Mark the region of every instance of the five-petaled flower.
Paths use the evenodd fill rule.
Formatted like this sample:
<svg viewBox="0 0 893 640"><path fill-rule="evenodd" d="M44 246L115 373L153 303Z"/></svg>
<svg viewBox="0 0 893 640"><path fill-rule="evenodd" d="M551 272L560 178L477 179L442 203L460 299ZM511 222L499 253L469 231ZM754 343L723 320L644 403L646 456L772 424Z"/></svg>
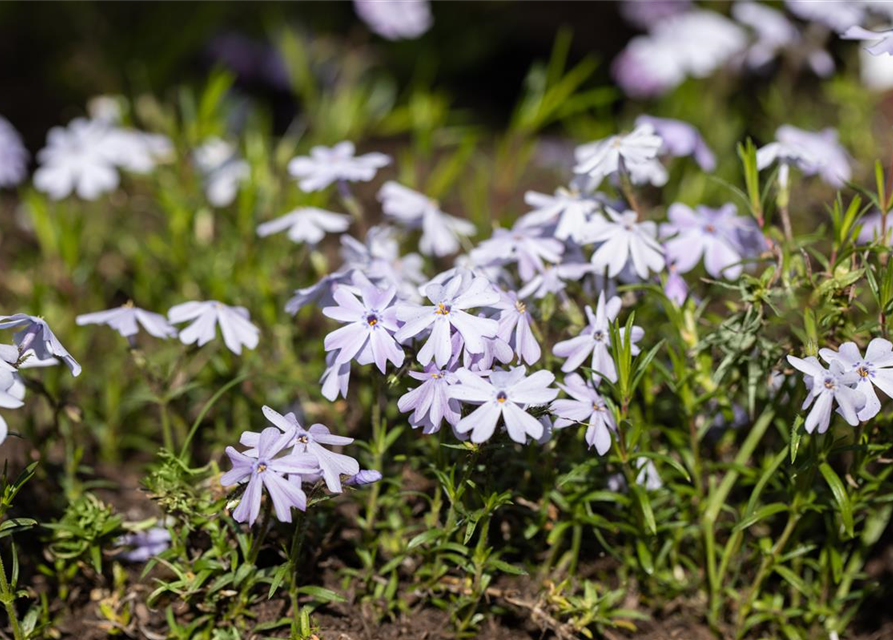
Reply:
<svg viewBox="0 0 893 640"><path fill-rule="evenodd" d="M264 237L286 231L289 239L296 243L306 243L312 245L316 245L324 238L326 233L340 233L346 231L350 224L350 216L313 207L301 207L275 219L261 224L257 228L257 236Z"/></svg>
<svg viewBox="0 0 893 640"><path fill-rule="evenodd" d="M528 437L537 440L543 436L543 423L526 411L528 407L548 404L557 396L558 390L550 386L554 381L554 374L542 370L526 376L526 367L518 366L506 371L493 370L487 379L463 367L456 371L457 382L449 388L450 397L466 403L481 405L459 421L455 428L458 433L471 432L471 441L475 443L484 442L492 436L501 417L510 438L516 442L524 444Z"/></svg>
<svg viewBox="0 0 893 640"><path fill-rule="evenodd" d="M123 337L132 338L138 333L140 324L150 335L159 338L169 338L177 335L177 331L163 315L145 310L134 306L131 301L120 307L112 309L80 315L76 317L76 325L81 326L95 324L104 324L115 330Z"/></svg>
<svg viewBox="0 0 893 640"><path fill-rule="evenodd" d="M591 261L597 273L607 272L608 277L616 277L623 269L627 262L631 263L636 274L641 278L646 279L650 272L659 272L665 265L663 250L657 240L657 225L652 221L639 222L635 211L616 212L609 208L605 208L610 220L594 221L586 234L586 241L592 243L602 243L592 255Z"/></svg>
<svg viewBox="0 0 893 640"><path fill-rule="evenodd" d="M839 361L847 371L854 372L858 375L856 389L865 395L865 407L858 412L858 418L862 421L869 420L879 413L881 404L874 387L880 389L889 397L893 397L893 344L884 338L875 338L868 345L864 359L855 343L847 342L841 345L838 352L827 348L820 349L819 354L828 364Z"/></svg>
<svg viewBox="0 0 893 640"><path fill-rule="evenodd" d="M178 333L182 343L188 345L195 343L199 346L203 346L215 337L218 323L226 346L235 354L241 354L243 345L252 350L257 346L259 339L259 329L251 323L248 310L243 307L232 307L216 301L194 301L180 304L171 308L168 313L169 320L175 324L192 321L190 325Z"/></svg>
<svg viewBox="0 0 893 640"><path fill-rule="evenodd" d="M291 176L298 179L300 189L306 192L319 191L338 181L351 182L371 180L379 169L390 164L390 158L382 153L370 153L356 157L354 143L347 141L343 141L330 148L319 146L312 147L309 156L294 157L288 164L288 171Z"/></svg>
<svg viewBox="0 0 893 640"><path fill-rule="evenodd" d="M19 328L13 337L14 343L18 346L19 361L26 357L33 357L40 361L54 361L54 358L59 358L68 366L73 376L77 377L81 371L81 366L70 354L61 343L47 324L42 318L20 313L9 316L0 316L0 329Z"/></svg>
<svg viewBox="0 0 893 640"><path fill-rule="evenodd" d="M808 394L801 408L804 410L816 401L805 421L806 432L812 433L818 427L818 433L824 433L829 427L834 401L838 406L837 412L852 426L858 425L859 421L858 413L863 410L866 404L866 397L864 393L851 387L860 380L860 373L846 366L839 360L833 360L826 370L813 355L803 359L788 355L787 360L795 368L805 374L804 382L808 390Z"/></svg>
<svg viewBox="0 0 893 640"><path fill-rule="evenodd" d="M557 385L572 398L553 400L549 410L557 417L552 427L559 429L575 425L587 425L585 440L590 447L595 447L599 455L604 455L611 447L611 432L616 432L616 425L613 414L591 382L587 382L577 374L571 374L565 378L565 383Z"/></svg>

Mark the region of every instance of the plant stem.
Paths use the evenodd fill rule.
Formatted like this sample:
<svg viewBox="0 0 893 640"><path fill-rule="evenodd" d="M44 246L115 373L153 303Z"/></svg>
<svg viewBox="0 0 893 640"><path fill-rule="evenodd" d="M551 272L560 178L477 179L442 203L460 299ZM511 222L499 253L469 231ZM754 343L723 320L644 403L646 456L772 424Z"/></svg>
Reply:
<svg viewBox="0 0 893 640"><path fill-rule="evenodd" d="M272 509L272 500L267 500L264 506L264 512L260 529L260 532L254 539L247 558L248 562L253 565L255 564L264 540L268 534Z"/></svg>
<svg viewBox="0 0 893 640"><path fill-rule="evenodd" d="M307 522L306 514L302 511L298 511L297 519L289 551L288 559L289 565L289 596L291 604L292 614L291 628L293 638L299 638L299 633L298 623L299 617L298 594L298 586L297 573L304 540L306 536Z"/></svg>
<svg viewBox="0 0 893 640"><path fill-rule="evenodd" d="M17 616L14 605L15 595L8 582L5 571L5 567L2 558L2 553L0 553L0 600L2 600L8 616L10 624L15 640L23 640L24 638Z"/></svg>
<svg viewBox="0 0 893 640"><path fill-rule="evenodd" d="M382 469L384 447L386 438L385 427L382 421L381 408L383 397L380 376L373 376L372 420L372 451L373 457L372 468L378 470ZM377 503L380 491L380 483L375 483L371 488L367 506L366 531L373 532L377 513Z"/></svg>

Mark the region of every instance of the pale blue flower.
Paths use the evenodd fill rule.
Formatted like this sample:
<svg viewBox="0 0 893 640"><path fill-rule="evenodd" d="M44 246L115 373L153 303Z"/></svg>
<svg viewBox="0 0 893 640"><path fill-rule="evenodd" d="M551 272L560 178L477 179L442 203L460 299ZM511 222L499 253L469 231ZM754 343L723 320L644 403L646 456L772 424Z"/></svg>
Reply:
<svg viewBox="0 0 893 640"><path fill-rule="evenodd" d="M819 433L824 433L830 425L832 407L836 400L838 407L837 411L852 427L859 424L858 413L866 407L866 395L862 392L851 387L860 381L860 374L848 368L839 360L832 361L828 370L813 356L803 359L788 355L787 360L795 368L805 374L804 381L809 393L800 409L804 410L816 401L807 417L804 425L807 432L812 433L817 427Z"/></svg>
<svg viewBox="0 0 893 640"><path fill-rule="evenodd" d="M456 253L460 248L460 241L475 234L476 227L469 221L444 213L437 202L418 192L390 180L384 184L378 193L378 198L382 205L382 211L408 228L420 228L422 232L418 248L423 254L441 257Z"/></svg>
<svg viewBox="0 0 893 640"><path fill-rule="evenodd" d="M602 243L593 254L591 260L597 273L606 273L609 278L616 277L629 262L637 275L643 279L648 278L649 273L661 271L665 265L663 250L657 240L657 225L652 221L639 222L635 211L616 212L609 208L605 208L610 220L592 224L586 235L588 243Z"/></svg>
<svg viewBox="0 0 893 640"><path fill-rule="evenodd" d="M583 425L587 427L585 440L590 447L595 447L599 455L604 455L610 448L612 440L612 432L616 432L616 425L613 414L591 382L586 382L577 374L571 374L565 378L565 385L557 384L571 399L557 399L552 402L550 410L557 418L554 422L554 428L559 429L576 425Z"/></svg>
<svg viewBox="0 0 893 640"><path fill-rule="evenodd" d="M81 326L95 324L104 324L118 332L122 337L131 338L137 334L141 325L150 335L159 338L167 338L177 336L177 331L162 314L155 313L136 307L130 302L120 307L103 311L83 314L76 317L76 325Z"/></svg>
<svg viewBox="0 0 893 640"><path fill-rule="evenodd" d="M288 238L296 243L306 243L310 245L316 245L324 238L327 233L340 233L345 231L349 228L351 219L348 215L328 211L315 207L301 207L273 220L260 224L256 230L259 237L266 237L270 235L287 231Z"/></svg>
<svg viewBox="0 0 893 640"><path fill-rule="evenodd" d="M390 164L391 159L382 153L371 153L359 156L355 156L355 147L352 142L344 141L332 147L316 146L310 150L310 155L293 158L288 165L288 171L291 176L299 180L299 188L306 192L320 191L333 183L341 181L351 182L372 180L379 169Z"/></svg>
<svg viewBox="0 0 893 640"><path fill-rule="evenodd" d="M527 305L515 292L502 293L501 301L493 307L500 310L498 319L499 325L497 337L509 345L517 355L519 360L531 365L537 362L541 356L541 349L535 337L531 327L533 320Z"/></svg>
<svg viewBox="0 0 893 640"><path fill-rule="evenodd" d="M562 242L554 238L544 235L545 230L535 227L522 228L517 225L512 229L496 229L491 238L481 242L469 255L474 265L483 267L494 265L517 264L519 278L525 282L544 270L547 264L557 264L561 262L564 246Z"/></svg>
<svg viewBox="0 0 893 640"><path fill-rule="evenodd" d="M35 358L42 361L58 358L68 366L73 376L77 377L83 369L65 348L42 318L20 313L9 316L0 316L0 329L19 328L12 338L19 349L19 360L26 354L32 351Z"/></svg>
<svg viewBox="0 0 893 640"><path fill-rule="evenodd" d="M883 338L874 338L868 345L864 359L854 342L847 342L840 345L838 352L827 348L820 349L819 354L824 361L830 364L838 360L843 366L845 371L854 372L859 376L854 388L864 394L866 400L865 405L858 413L859 420L865 421L874 417L880 412L881 404L874 387L880 389L889 397L893 397L893 343Z"/></svg>
<svg viewBox="0 0 893 640"><path fill-rule="evenodd" d="M425 295L433 305L425 306L409 303L397 304L397 319L405 323L394 336L401 343L429 329L431 333L418 355L418 361L425 366L433 358L439 367L444 367L452 355L451 332L454 327L463 337L465 348L471 354L483 353L485 348L484 339L496 337L498 324L495 320L474 316L466 311L471 308L491 306L499 301L499 294L488 280L465 270L450 279L444 284L434 283L425 287Z"/></svg>
<svg viewBox="0 0 893 640"><path fill-rule="evenodd" d="M533 227L549 229L554 237L563 241L571 239L579 243L583 242L583 232L592 217L601 205L593 197L581 194L577 189L558 188L553 196L529 190L525 194L525 202L535 209L519 218L516 227L521 229Z"/></svg>
<svg viewBox="0 0 893 640"><path fill-rule="evenodd" d="M253 350L259 342L259 329L251 323L247 308L229 306L217 301L184 302L173 307L168 312L168 319L175 324L192 321L190 325L179 333L180 340L184 345L196 344L202 347L216 336L216 326L219 324L225 345L235 354L240 355L243 346Z"/></svg>
<svg viewBox="0 0 893 640"><path fill-rule="evenodd" d="M507 371L493 371L487 379L465 368L456 371L458 382L449 388L450 397L466 403L481 405L456 425L456 431L460 433L471 432L471 442L478 443L486 441L493 435L500 417L512 441L524 444L528 437L537 440L543 436L544 424L528 413L526 408L548 404L557 396L558 390L549 386L554 382L554 375L547 371L539 371L527 376L525 367L519 366Z"/></svg>
<svg viewBox="0 0 893 640"><path fill-rule="evenodd" d="M256 435L253 451L239 452L232 447L227 447L226 452L234 467L221 477L221 485L230 486L248 479L247 487L232 515L236 521L253 524L259 513L263 488L267 489L277 517L281 522L292 522L291 511L293 507L306 510L306 497L299 483L291 483L283 476L293 474L313 474L319 469L314 456L298 453L277 457L285 448L293 443L295 436L294 428L284 433L272 426Z"/></svg>
<svg viewBox="0 0 893 640"><path fill-rule="evenodd" d="M684 121L666 118L661 118L645 115L640 115L635 122L637 126L645 124L651 125L663 142L658 153L678 157L692 156L701 168L705 171L713 171L716 165L715 157L697 129L692 125Z"/></svg>

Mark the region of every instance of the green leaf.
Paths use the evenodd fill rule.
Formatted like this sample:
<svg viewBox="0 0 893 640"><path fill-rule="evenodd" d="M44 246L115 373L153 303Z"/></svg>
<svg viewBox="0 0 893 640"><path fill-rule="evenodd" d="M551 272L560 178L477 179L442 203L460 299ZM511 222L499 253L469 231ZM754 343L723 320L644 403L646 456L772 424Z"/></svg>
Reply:
<svg viewBox="0 0 893 640"><path fill-rule="evenodd" d="M805 596L809 596L807 584L789 568L780 564L779 566L774 567L774 571L780 575L783 579L789 583L802 594Z"/></svg>
<svg viewBox="0 0 893 640"><path fill-rule="evenodd" d="M632 492L636 499L640 507L645 525L647 530L650 535L656 535L657 531L656 522L650 500L645 490L639 485L632 486Z"/></svg>
<svg viewBox="0 0 893 640"><path fill-rule="evenodd" d="M648 575L652 575L654 571L653 560L652 555L646 543L640 538L636 542L636 549L640 564L642 568Z"/></svg>
<svg viewBox="0 0 893 640"><path fill-rule="evenodd" d="M778 513L784 512L789 510L789 505L782 503L772 503L762 507L743 519L733 528L733 532L743 531L758 522Z"/></svg>
<svg viewBox="0 0 893 640"><path fill-rule="evenodd" d="M837 474L826 461L818 467L830 488L839 507L841 518L843 522L844 528L848 537L853 537L853 530L854 526L852 505L842 481Z"/></svg>
<svg viewBox="0 0 893 640"><path fill-rule="evenodd" d="M630 456L631 459L642 458L647 458L660 461L665 463L672 467L684 477L686 481L691 482L691 478L688 472L681 463L670 456L669 455L655 452L640 452Z"/></svg>
<svg viewBox="0 0 893 640"><path fill-rule="evenodd" d="M521 575L525 576L528 575L527 571L524 569L498 559L488 559L487 565L505 573L516 575Z"/></svg>
<svg viewBox="0 0 893 640"><path fill-rule="evenodd" d="M331 590L316 586L305 586L299 588L297 592L308 595L322 602L335 602L342 603L347 601L346 598Z"/></svg>
<svg viewBox="0 0 893 640"><path fill-rule="evenodd" d="M417 535L411 539L407 546L407 550L410 550L421 545L435 540L442 535L442 530L434 528Z"/></svg>
<svg viewBox="0 0 893 640"><path fill-rule="evenodd" d="M802 415L798 415L794 422L791 430L790 453L790 460L792 465L795 463L803 433L800 429L804 422Z"/></svg>

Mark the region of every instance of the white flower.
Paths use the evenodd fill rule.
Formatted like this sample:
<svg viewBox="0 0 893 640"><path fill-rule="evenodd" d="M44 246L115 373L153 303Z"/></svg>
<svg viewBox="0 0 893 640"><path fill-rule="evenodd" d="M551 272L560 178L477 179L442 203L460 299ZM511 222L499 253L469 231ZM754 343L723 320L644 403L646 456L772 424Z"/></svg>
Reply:
<svg viewBox="0 0 893 640"><path fill-rule="evenodd" d="M171 322L176 324L188 321L193 321L191 325L179 332L179 337L182 343L187 345L195 343L202 347L216 336L216 325L219 324L226 346L235 354L241 354L243 345L253 350L259 342L259 329L251 323L248 311L243 307L232 307L216 301L195 301L179 304L169 310L168 317Z"/></svg>
<svg viewBox="0 0 893 640"><path fill-rule="evenodd" d="M786 6L794 14L800 18L808 21L821 23L841 33L864 19L865 9L862 2L850 0L786 0Z"/></svg>
<svg viewBox="0 0 893 640"><path fill-rule="evenodd" d="M166 136L155 134L150 134L133 129L111 128L108 133L104 143L108 148L108 154L117 166L133 173L146 174L151 172L159 162L171 159L174 149L173 144Z"/></svg>
<svg viewBox="0 0 893 640"><path fill-rule="evenodd" d="M263 223L257 227L257 236L264 237L288 230L288 238L297 243L305 242L312 245L319 243L324 237L326 233L340 233L346 231L350 225L350 216L313 207L302 207L271 221Z"/></svg>
<svg viewBox="0 0 893 640"><path fill-rule="evenodd" d="M525 202L535 209L518 220L516 226L520 228L539 227L550 227L554 225L553 237L563 241L569 238L578 243L582 242L582 233L592 215L599 207L599 203L590 197L584 196L579 191L558 188L553 196L533 191L525 192Z"/></svg>
<svg viewBox="0 0 893 640"><path fill-rule="evenodd" d="M893 343L882 338L875 338L869 343L864 359L855 343L849 342L842 344L837 352L827 348L820 349L819 353L822 359L830 364L837 361L844 365L844 369L857 374L856 389L864 394L866 402L864 407L858 414L858 418L863 421L873 418L880 411L881 403L874 389L875 385L889 397L893 397Z"/></svg>
<svg viewBox="0 0 893 640"><path fill-rule="evenodd" d="M594 253L591 260L596 272L602 274L606 268L608 277L614 278L622 271L627 262L631 261L634 270L641 279L647 278L650 272L658 272L664 268L665 262L663 251L657 240L657 225L651 221L638 222L636 213L632 211L619 213L607 207L606 211L611 220L607 221L595 222L586 233L586 241L592 243L603 243Z"/></svg>
<svg viewBox="0 0 893 640"><path fill-rule="evenodd" d="M776 161L780 163L779 180L783 188L787 186L790 166L795 166L808 176L819 174L824 182L835 188L841 188L851 177L850 159L845 149L839 144L836 131L830 127L818 132L806 131L790 125L783 125L776 130L776 141L768 144L757 151L757 165L759 170L763 170Z"/></svg>
<svg viewBox="0 0 893 640"><path fill-rule="evenodd" d="M238 156L235 148L230 144L218 138L211 138L196 149L193 154L194 161L198 169L203 176L206 196L212 205L218 207L225 207L232 203L238 191L239 184L247 179L250 174L250 165Z"/></svg>
<svg viewBox="0 0 893 640"><path fill-rule="evenodd" d="M306 192L319 191L338 181L346 181L351 182L372 180L378 169L388 165L391 161L389 157L380 153L371 153L355 157L355 147L352 142L344 141L332 147L316 146L311 149L309 156L294 157L288 164L288 172L292 177L300 179L299 184L300 189Z"/></svg>
<svg viewBox="0 0 893 640"><path fill-rule="evenodd" d="M29 155L23 144L21 137L14 127L4 118L0 115L0 188L14 186L22 182L26 175Z"/></svg>
<svg viewBox="0 0 893 640"><path fill-rule="evenodd" d="M433 23L430 2L426 0L354 0L354 7L357 14L373 32L389 40L416 39L430 29Z"/></svg>
<svg viewBox="0 0 893 640"><path fill-rule="evenodd" d="M862 392L854 389L849 386L857 383L860 377L858 372L851 370L847 371L839 359L832 362L829 369L825 369L813 355L804 359L788 355L787 360L792 366L805 374L804 382L809 392L802 406L804 410L815 400L815 404L806 419L805 428L810 434L818 427L818 433L824 433L830 425L831 411L835 400L838 406L837 410L852 427L859 424L858 413L866 406L866 397Z"/></svg>
<svg viewBox="0 0 893 640"><path fill-rule="evenodd" d="M456 253L460 247L460 239L473 235L477 229L471 222L445 213L440 209L436 201L429 199L425 195L392 181L385 183L379 191L378 198L382 204L383 212L410 228L422 227L422 234L419 244L420 251L426 255L432 255L440 257Z"/></svg>
<svg viewBox="0 0 893 640"><path fill-rule="evenodd" d="M577 164L574 169L575 173L588 175L590 181L589 188L594 189L601 183L603 179L621 171L632 172L647 167L656 157L663 143L650 124L638 125L631 133L617 135L601 140L578 146L575 151L575 157Z"/></svg>
<svg viewBox="0 0 893 640"><path fill-rule="evenodd" d="M79 118L72 121L66 128L54 127L48 132L47 145L37 155L40 166L34 174L34 183L37 189L48 194L51 198L57 200L66 197L73 192L85 200L94 200L104 193L114 190L119 184L119 175L116 169L115 152L109 136L110 130L106 123Z"/></svg>
<svg viewBox="0 0 893 640"><path fill-rule="evenodd" d="M152 337L165 338L176 336L177 332L163 315L137 308L131 302L120 307L103 311L79 315L76 319L76 325L81 326L95 324L103 324L110 327L127 339L138 334L140 324Z"/></svg>

